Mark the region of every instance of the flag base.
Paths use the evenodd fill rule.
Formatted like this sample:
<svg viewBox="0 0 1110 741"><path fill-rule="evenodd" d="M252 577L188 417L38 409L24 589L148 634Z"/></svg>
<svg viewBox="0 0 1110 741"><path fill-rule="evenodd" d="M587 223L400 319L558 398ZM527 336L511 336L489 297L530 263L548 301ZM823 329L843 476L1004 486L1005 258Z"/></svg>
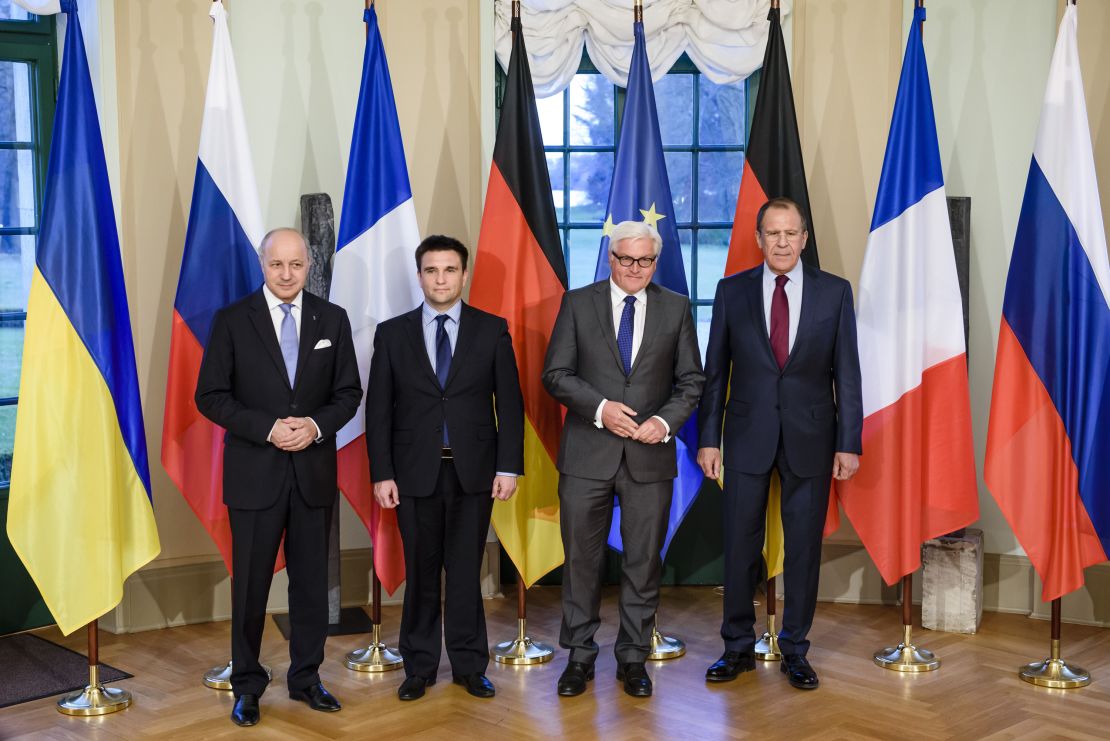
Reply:
<svg viewBox="0 0 1110 741"><path fill-rule="evenodd" d="M938 669L941 663L932 652L925 649L920 649L913 645L911 638L912 627L908 625L903 625L904 631L903 641L895 647L888 647L876 652L873 657L875 663L883 668L894 671L913 673L932 671Z"/></svg>
<svg viewBox="0 0 1110 741"><path fill-rule="evenodd" d="M204 685L212 689L221 690L232 690L231 680L232 664L229 660L226 666L218 666L214 667L204 674L203 681ZM262 664L262 668L267 674L268 680L272 680L272 672L269 666Z"/></svg>
<svg viewBox="0 0 1110 741"><path fill-rule="evenodd" d="M347 654L344 661L345 667L353 671L378 673L400 669L403 665L403 659L398 653L389 648L380 639L380 623L374 623L372 627L372 639L369 646L355 650Z"/></svg>
<svg viewBox="0 0 1110 741"><path fill-rule="evenodd" d="M772 614L767 614L767 626L768 630L755 643L753 650L756 659L764 661L777 661L781 660L781 654L778 644L776 626L776 615Z"/></svg>
<svg viewBox="0 0 1110 741"><path fill-rule="evenodd" d="M686 652L685 643L679 639L662 635L658 630L658 620L656 615L650 643L651 650L646 659L656 661L675 659L683 656Z"/></svg>
<svg viewBox="0 0 1110 741"><path fill-rule="evenodd" d="M1082 687L1089 685L1091 681L1091 675L1083 668L1070 666L1059 657L1060 640L1054 639L1051 643L1051 655L1041 662L1036 662L1026 665L1019 671L1019 675L1022 680L1038 686L1056 689L1070 689Z"/></svg>
<svg viewBox="0 0 1110 741"><path fill-rule="evenodd" d="M496 644L490 651L491 658L497 663L512 665L534 665L548 662L552 660L554 653L554 648L546 644L533 641L527 634L526 618L518 618L518 635L515 639Z"/></svg>
<svg viewBox="0 0 1110 741"><path fill-rule="evenodd" d="M128 707L133 702L131 693L123 689L104 687L99 681L98 665L91 665L90 670L89 685L82 690L70 694L59 700L57 704L58 711L63 714L73 716L100 716L120 711Z"/></svg>

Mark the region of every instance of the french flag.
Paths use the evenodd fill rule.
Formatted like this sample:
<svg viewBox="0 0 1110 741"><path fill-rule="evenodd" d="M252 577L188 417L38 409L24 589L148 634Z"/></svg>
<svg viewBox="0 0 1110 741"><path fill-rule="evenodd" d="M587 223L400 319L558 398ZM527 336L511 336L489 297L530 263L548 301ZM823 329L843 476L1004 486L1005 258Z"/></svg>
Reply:
<svg viewBox="0 0 1110 741"><path fill-rule="evenodd" d="M860 469L853 479L836 484L845 511L885 581L890 585L919 568L921 542L965 526L979 518L961 293L958 282L930 87L921 34L926 9L917 7L909 35L859 288L857 321L864 405L863 452Z"/></svg>
<svg viewBox="0 0 1110 741"><path fill-rule="evenodd" d="M374 6L364 11L367 32L362 78L346 180L330 296L331 301L345 308L351 323L361 380L368 378L375 329L380 322L417 307L423 299L413 255L420 240L389 71ZM339 486L372 536L375 572L388 593L393 594L404 580L403 550L394 510L381 510L373 499L365 437L365 394L362 408L337 435Z"/></svg>
<svg viewBox="0 0 1110 741"><path fill-rule="evenodd" d="M1110 547L1110 319L1110 270L1077 46L1077 9L1068 3L1059 29L1007 278L997 352L985 465L985 481L1043 581L1042 599L1048 602L1083 586L1085 567L1105 561Z"/></svg>
<svg viewBox="0 0 1110 741"><path fill-rule="evenodd" d="M231 536L226 507L222 500L222 470L223 430L199 414L194 401L198 373L215 311L257 289L263 281L257 253L264 231L227 21L227 12L220 0L215 1L208 12L214 23L212 52L194 186L174 309L161 458L164 467L218 547L230 574L231 568Z"/></svg>

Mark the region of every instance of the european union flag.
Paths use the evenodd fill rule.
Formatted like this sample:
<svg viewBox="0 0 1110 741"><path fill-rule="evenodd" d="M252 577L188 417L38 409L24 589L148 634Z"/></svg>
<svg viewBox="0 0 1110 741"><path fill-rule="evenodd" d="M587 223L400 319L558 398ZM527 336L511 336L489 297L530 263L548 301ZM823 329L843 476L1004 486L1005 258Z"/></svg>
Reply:
<svg viewBox="0 0 1110 741"><path fill-rule="evenodd" d="M608 263L609 233L615 224L629 220L644 221L654 226L661 235L663 244L653 281L664 287L683 295L689 295L663 150L642 21L634 23L634 47L629 76L623 124L618 144L604 231L595 272L595 280L607 279L610 273ZM674 535L693 502L704 478L696 462L697 426L695 413L677 434L678 475L675 480L667 531L662 552L665 556ZM608 540L611 547L622 551L619 504L615 504L613 520Z"/></svg>

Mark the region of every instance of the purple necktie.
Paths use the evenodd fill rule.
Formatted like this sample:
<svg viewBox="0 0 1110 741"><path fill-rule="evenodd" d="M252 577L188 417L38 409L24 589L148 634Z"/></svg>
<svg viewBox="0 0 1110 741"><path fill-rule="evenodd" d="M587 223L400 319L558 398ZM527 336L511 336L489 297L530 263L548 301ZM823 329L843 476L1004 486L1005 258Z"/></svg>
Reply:
<svg viewBox="0 0 1110 741"><path fill-rule="evenodd" d="M776 286L773 293L771 305L770 334L770 343L780 370L785 366L789 353L789 307L788 298L785 292L785 284L790 279L785 275L777 275L776 280Z"/></svg>

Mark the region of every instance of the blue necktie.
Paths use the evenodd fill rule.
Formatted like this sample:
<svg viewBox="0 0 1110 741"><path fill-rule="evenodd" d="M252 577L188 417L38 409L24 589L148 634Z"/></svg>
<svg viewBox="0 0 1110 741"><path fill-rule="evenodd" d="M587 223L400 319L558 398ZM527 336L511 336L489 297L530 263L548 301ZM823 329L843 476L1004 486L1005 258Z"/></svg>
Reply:
<svg viewBox="0 0 1110 741"><path fill-rule="evenodd" d="M295 320L291 313L294 304L288 303L281 303L279 305L284 314L280 329L280 346L286 367L290 386L294 385L298 356L299 342Z"/></svg>
<svg viewBox="0 0 1110 741"><path fill-rule="evenodd" d="M621 316L617 338L617 343L626 377L631 374L635 305L636 297L627 295L624 300L625 305Z"/></svg>
<svg viewBox="0 0 1110 741"><path fill-rule="evenodd" d="M442 389L445 389L450 367L452 354L450 340L445 327L449 316L444 313L435 317L438 324L436 332L436 375ZM449 447L449 442L446 421L444 418L443 431L443 447Z"/></svg>

